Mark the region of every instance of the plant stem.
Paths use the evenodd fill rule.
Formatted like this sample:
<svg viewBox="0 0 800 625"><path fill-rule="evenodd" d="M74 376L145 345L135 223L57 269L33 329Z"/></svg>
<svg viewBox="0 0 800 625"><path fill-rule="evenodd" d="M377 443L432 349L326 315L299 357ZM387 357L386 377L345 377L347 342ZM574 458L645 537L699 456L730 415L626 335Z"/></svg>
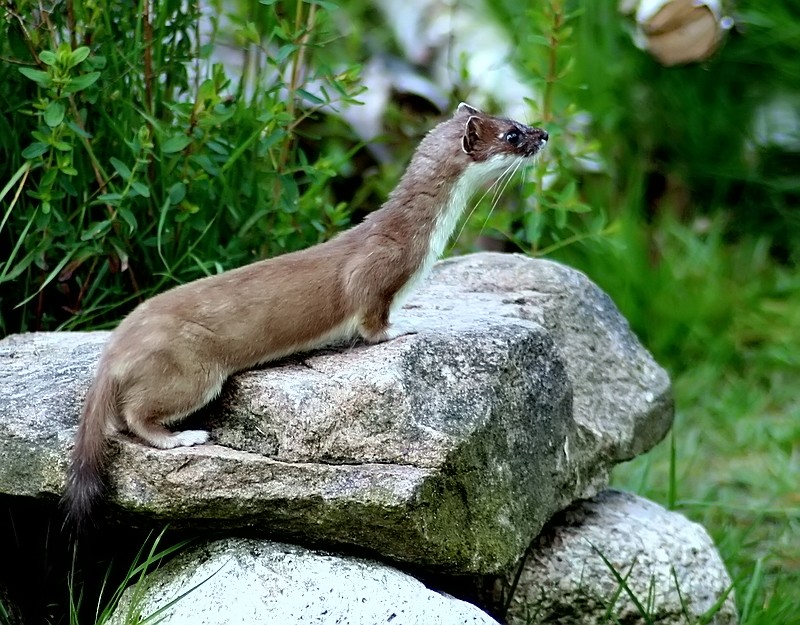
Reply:
<svg viewBox="0 0 800 625"><path fill-rule="evenodd" d="M560 41L559 37L563 24L563 9L562 0L551 0L550 5L550 9L552 16L552 26L549 35L549 44L548 65L543 96L542 109L543 122L547 123L552 121L552 102L555 85L557 78L557 72L558 50Z"/></svg>
<svg viewBox="0 0 800 625"><path fill-rule="evenodd" d="M153 39L153 35L150 11L150 0L142 0L143 14L143 32L144 48L143 61L145 97L144 105L146 110L150 115L154 115L153 106L153 80L154 82L152 53Z"/></svg>
<svg viewBox="0 0 800 625"><path fill-rule="evenodd" d="M545 8L551 20L548 36L548 50L547 67L544 78L544 87L542 95L541 115L543 125L553 122L553 100L557 77L558 60L560 37L560 32L563 26L563 0L550 0L549 7ZM547 171L547 157L544 153L536 170L536 199L534 203L534 208L537 219L541 219L543 208L540 199L544 192L544 177ZM538 237L531 242L531 254L536 255L540 254Z"/></svg>
<svg viewBox="0 0 800 625"><path fill-rule="evenodd" d="M295 18L295 36L299 35L295 41L299 51L294 55L288 90L288 96L287 108L291 120L288 130L288 135L282 146L276 170L277 175L284 173L293 142L293 133L297 108L296 93L302 81L301 76L305 62L306 50L315 25L317 8L317 4L310 4L308 15L304 20L303 13L304 1L298 0ZM281 191L279 179L276 179L274 195L275 204ZM305 28L302 27L305 21Z"/></svg>

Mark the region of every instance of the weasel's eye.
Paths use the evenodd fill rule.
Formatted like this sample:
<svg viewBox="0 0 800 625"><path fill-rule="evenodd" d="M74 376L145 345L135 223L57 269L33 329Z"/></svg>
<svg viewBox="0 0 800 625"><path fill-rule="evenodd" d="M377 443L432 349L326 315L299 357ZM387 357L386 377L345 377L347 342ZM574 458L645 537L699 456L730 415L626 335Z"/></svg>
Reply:
<svg viewBox="0 0 800 625"><path fill-rule="evenodd" d="M512 145L515 146L519 143L520 139L520 134L516 131L509 131L505 136L505 140Z"/></svg>

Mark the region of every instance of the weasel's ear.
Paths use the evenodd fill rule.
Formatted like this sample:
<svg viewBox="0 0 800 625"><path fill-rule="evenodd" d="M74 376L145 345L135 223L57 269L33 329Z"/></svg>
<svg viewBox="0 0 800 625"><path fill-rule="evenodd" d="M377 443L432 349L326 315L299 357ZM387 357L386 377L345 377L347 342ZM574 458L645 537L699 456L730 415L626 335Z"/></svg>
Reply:
<svg viewBox="0 0 800 625"><path fill-rule="evenodd" d="M481 112L477 109L462 101L457 108L457 113L467 113L470 115L479 115Z"/></svg>
<svg viewBox="0 0 800 625"><path fill-rule="evenodd" d="M462 150L467 154L471 154L475 149L477 144L480 140L483 129L483 122L480 116L471 115L466 122L465 127L464 134L462 138Z"/></svg>

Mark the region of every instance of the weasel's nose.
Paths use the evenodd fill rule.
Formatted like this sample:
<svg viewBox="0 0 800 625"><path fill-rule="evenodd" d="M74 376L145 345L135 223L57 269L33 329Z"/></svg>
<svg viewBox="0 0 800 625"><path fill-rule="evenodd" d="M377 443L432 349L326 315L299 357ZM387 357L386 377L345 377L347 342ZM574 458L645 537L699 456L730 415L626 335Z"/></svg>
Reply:
<svg viewBox="0 0 800 625"><path fill-rule="evenodd" d="M540 136L541 140L546 141L548 141L549 137L549 136L548 132L544 130L540 130Z"/></svg>

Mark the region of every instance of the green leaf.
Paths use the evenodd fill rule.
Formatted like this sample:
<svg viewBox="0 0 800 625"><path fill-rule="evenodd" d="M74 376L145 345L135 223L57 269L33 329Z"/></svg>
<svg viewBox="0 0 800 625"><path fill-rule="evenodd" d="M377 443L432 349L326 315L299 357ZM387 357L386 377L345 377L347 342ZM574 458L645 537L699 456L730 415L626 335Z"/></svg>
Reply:
<svg viewBox="0 0 800 625"><path fill-rule="evenodd" d="M72 67L76 66L82 62L88 57L90 52L90 48L86 46L82 46L71 52L69 66Z"/></svg>
<svg viewBox="0 0 800 625"><path fill-rule="evenodd" d="M546 37L542 35L530 35L527 40L527 42L530 46L531 44L540 45L549 48L551 44L550 40Z"/></svg>
<svg viewBox="0 0 800 625"><path fill-rule="evenodd" d="M106 66L107 60L105 56L96 54L89 58L87 64L90 68L94 70L98 70L102 69Z"/></svg>
<svg viewBox="0 0 800 625"><path fill-rule="evenodd" d="M199 86L197 100L199 103L203 103L208 100L215 102L219 100L217 93L215 84L213 80L207 79Z"/></svg>
<svg viewBox="0 0 800 625"><path fill-rule="evenodd" d="M66 92L73 93L84 90L95 83L99 78L102 72L97 71L84 74L79 76L73 77L65 88Z"/></svg>
<svg viewBox="0 0 800 625"><path fill-rule="evenodd" d="M47 152L51 148L48 144L40 142L34 142L22 151L22 157L28 160L34 159L42 155Z"/></svg>
<svg viewBox="0 0 800 625"><path fill-rule="evenodd" d="M567 210L559 207L554 211L555 215L555 224L556 228L561 229L565 228L567 223Z"/></svg>
<svg viewBox="0 0 800 625"><path fill-rule="evenodd" d="M289 43L281 46L275 56L274 61L276 64L280 64L284 62L289 56L296 52L298 48L295 44Z"/></svg>
<svg viewBox="0 0 800 625"><path fill-rule="evenodd" d="M9 269L9 265L3 266L3 272L0 276L0 284L14 280L26 270L34 261L37 255L38 251L34 249L29 252L20 262L13 266L13 268Z"/></svg>
<svg viewBox="0 0 800 625"><path fill-rule="evenodd" d="M525 239L530 243L538 243L541 237L544 227L544 219L541 213L537 211L537 212L530 213L525 221Z"/></svg>
<svg viewBox="0 0 800 625"><path fill-rule="evenodd" d="M40 185L42 188L51 187L55 181L57 177L59 170L55 168L52 168L47 170L45 174L41 177Z"/></svg>
<svg viewBox="0 0 800 625"><path fill-rule="evenodd" d="M217 141L211 140L206 143L206 145L210 150L219 155L227 157L230 153L229 147Z"/></svg>
<svg viewBox="0 0 800 625"><path fill-rule="evenodd" d="M49 74L47 72L27 67L18 68L19 72L42 87L47 88L52 87L52 81Z"/></svg>
<svg viewBox="0 0 800 625"><path fill-rule="evenodd" d="M320 105L324 105L325 101L317 96L304 89L298 89L297 91L301 96L309 101L314 104Z"/></svg>
<svg viewBox="0 0 800 625"><path fill-rule="evenodd" d="M128 181L131 177L132 173L125 163L114 157L110 157L110 162L113 167L123 180Z"/></svg>
<svg viewBox="0 0 800 625"><path fill-rule="evenodd" d="M60 151L64 152L68 152L72 150L72 146L70 144L63 141L53 141L52 144L54 148Z"/></svg>
<svg viewBox="0 0 800 625"><path fill-rule="evenodd" d="M137 193L142 196L146 198L150 198L150 191L148 187L142 182L136 181L131 184L132 189Z"/></svg>
<svg viewBox="0 0 800 625"><path fill-rule="evenodd" d="M272 37L275 37L284 41L291 41L292 38L287 31L283 24L279 24L274 27L272 33Z"/></svg>
<svg viewBox="0 0 800 625"><path fill-rule="evenodd" d="M68 61L72 51L70 43L67 41L62 41L59 45L57 49L57 54L64 62Z"/></svg>
<svg viewBox="0 0 800 625"><path fill-rule="evenodd" d="M39 57L40 61L46 65L51 66L55 65L57 58L56 54L48 50L40 52Z"/></svg>
<svg viewBox="0 0 800 625"><path fill-rule="evenodd" d="M86 139L92 138L92 135L72 121L67 119L66 124L77 136Z"/></svg>
<svg viewBox="0 0 800 625"><path fill-rule="evenodd" d="M102 203L106 203L114 205L120 201L123 197L122 193L115 192L102 194L97 197L97 200Z"/></svg>
<svg viewBox="0 0 800 625"><path fill-rule="evenodd" d="M107 233L110 229L112 224L111 220L105 220L97 222L90 225L90 227L81 234L81 240L86 241L100 237Z"/></svg>
<svg viewBox="0 0 800 625"><path fill-rule="evenodd" d="M44 111L44 121L49 127L54 128L58 126L63 122L65 114L65 107L59 100L54 100L49 103Z"/></svg>
<svg viewBox="0 0 800 625"><path fill-rule="evenodd" d="M182 182L177 182L171 186L169 190L169 198L170 204L175 205L180 203L185 198L186 194L186 185Z"/></svg>
<svg viewBox="0 0 800 625"><path fill-rule="evenodd" d="M260 44L260 36L254 22L247 22L244 28L237 29L234 34L246 41L256 45Z"/></svg>
<svg viewBox="0 0 800 625"><path fill-rule="evenodd" d="M133 213L127 208L119 207L117 215L125 222L129 229L129 234L133 234L137 229L137 222L135 217Z"/></svg>
<svg viewBox="0 0 800 625"><path fill-rule="evenodd" d="M191 142L191 138L183 134L179 135L174 135L163 142L161 148L163 153L170 154L183 151Z"/></svg>
<svg viewBox="0 0 800 625"><path fill-rule="evenodd" d="M220 172L218 167L214 164L206 154L194 155L196 156L191 157L192 162L196 164L202 168L207 174L213 177L219 175Z"/></svg>

